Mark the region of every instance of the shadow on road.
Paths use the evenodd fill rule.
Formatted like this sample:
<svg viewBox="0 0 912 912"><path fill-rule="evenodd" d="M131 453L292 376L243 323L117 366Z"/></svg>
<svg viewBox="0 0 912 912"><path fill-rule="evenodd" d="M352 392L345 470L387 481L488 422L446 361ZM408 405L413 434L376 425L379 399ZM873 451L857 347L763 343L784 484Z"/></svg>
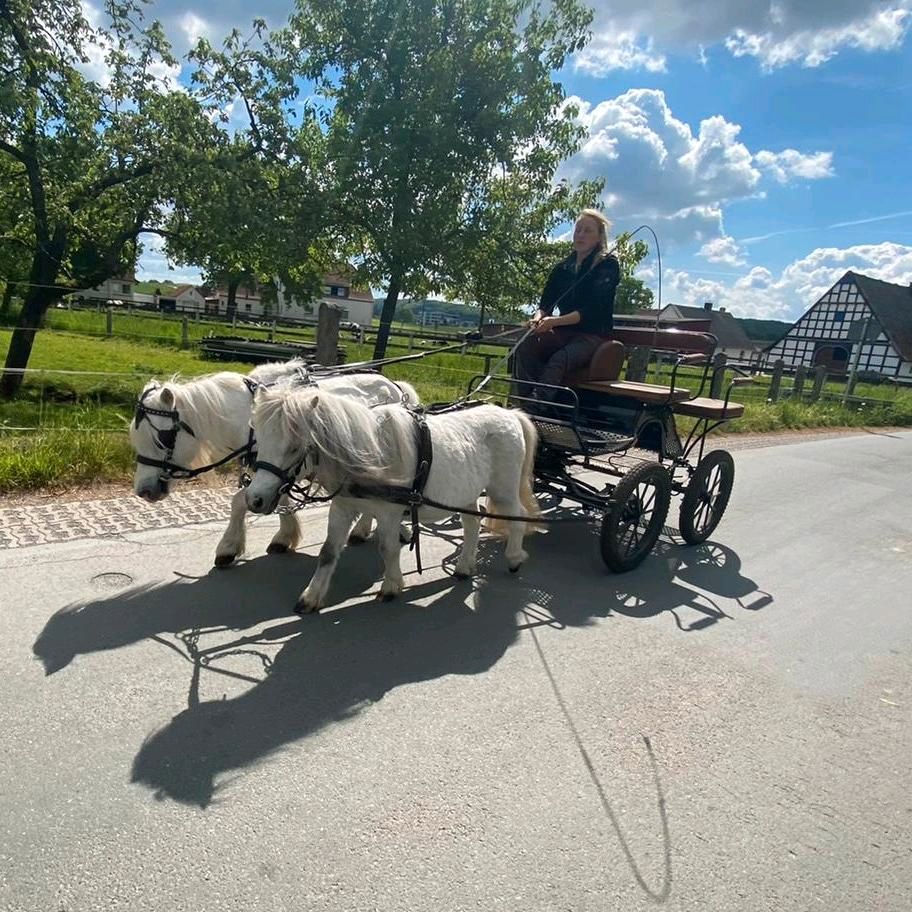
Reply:
<svg viewBox="0 0 912 912"><path fill-rule="evenodd" d="M145 639L174 633L194 667L187 708L145 740L135 759L131 778L161 796L204 807L213 800L220 776L258 761L340 719L348 718L399 686L452 674L473 675L491 669L524 628L544 624L554 627L586 625L616 613L642 619L669 612L681 630L698 631L729 616L719 603L757 609L773 600L741 573L740 561L734 551L714 543L686 549L665 541L636 571L619 577L606 573L595 555L592 527L573 525L529 538L530 560L516 577L505 572L501 543L483 540L479 550L479 578L471 584L447 576L430 580L410 574L404 599L385 605L368 596L343 610L297 619L289 611L314 567L314 558L304 555L264 557L201 577L130 589L111 597L66 607L51 617L33 647L49 675L64 668L78 655L118 648ZM211 657L198 649L198 635L259 627L272 621L277 624L228 644L257 654L257 643L279 648L274 657L262 655L265 675L240 696L223 701L199 701L198 679ZM381 569L374 547L347 550L330 591L336 604L359 597L375 585ZM686 609L695 609L698 618L686 622ZM453 563L453 553L442 561L445 569ZM436 537L449 540L446 529Z"/></svg>

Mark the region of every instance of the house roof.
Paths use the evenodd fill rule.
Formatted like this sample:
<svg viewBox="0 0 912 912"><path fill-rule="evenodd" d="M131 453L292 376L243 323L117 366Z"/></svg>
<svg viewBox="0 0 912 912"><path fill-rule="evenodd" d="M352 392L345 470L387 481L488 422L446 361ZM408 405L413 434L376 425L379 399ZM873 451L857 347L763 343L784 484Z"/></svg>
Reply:
<svg viewBox="0 0 912 912"><path fill-rule="evenodd" d="M671 304L663 308L663 312L672 307L684 318L695 320L710 320L710 332L717 338L719 349L731 349L749 351L756 347L735 317L727 311L714 309L710 310L701 307Z"/></svg>
<svg viewBox="0 0 912 912"><path fill-rule="evenodd" d="M173 289L172 293L175 297L179 296L183 294L187 291L191 289L195 288L195 286L191 284L182 284L177 286Z"/></svg>
<svg viewBox="0 0 912 912"><path fill-rule="evenodd" d="M904 360L912 361L912 286L892 284L850 271L839 281L853 280L865 299L890 341Z"/></svg>

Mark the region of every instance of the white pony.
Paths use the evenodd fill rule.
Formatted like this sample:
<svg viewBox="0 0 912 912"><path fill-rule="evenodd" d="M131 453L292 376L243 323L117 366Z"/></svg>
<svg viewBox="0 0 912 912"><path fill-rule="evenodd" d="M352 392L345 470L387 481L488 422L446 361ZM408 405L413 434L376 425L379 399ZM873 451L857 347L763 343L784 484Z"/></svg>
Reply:
<svg viewBox="0 0 912 912"><path fill-rule="evenodd" d="M130 430L131 443L138 458L154 463L164 461L188 470L209 465L246 446L251 439L250 423L254 390L258 384L281 385L303 380L308 374L303 361L263 364L246 375L230 372L222 372L186 381L150 382L144 388ZM312 378L317 387L358 399L369 405L405 401L416 404L419 400L416 391L407 383L396 383L379 374L366 372ZM243 553L246 541L245 518L247 510L245 494L243 488L233 496L229 523L216 549L215 566L227 566ZM134 474L134 493L151 503L168 496L172 474L162 467L138 462ZM300 540L300 527L295 514L285 513L280 516L280 527L267 548L268 553L281 553L295 548ZM363 515L352 533L353 541L364 541L370 532L371 516Z"/></svg>
<svg viewBox="0 0 912 912"><path fill-rule="evenodd" d="M284 486L297 471L329 493L340 492L331 500L327 536L319 555L317 571L298 599L296 611L307 612L324 607L332 574L356 515L367 511L377 519L377 539L385 570L379 597L392 598L404 587L399 558L399 529L403 505L372 497L363 488L390 486L411 488L420 452L415 416L398 404L371 409L352 399L338 396L327 390L283 388L256 392L252 422L258 442L257 470L246 492L248 508L255 513L274 511ZM539 514L530 483L536 446L536 429L523 413L489 404L426 417L434 453L424 489L426 498L457 508L477 509L477 499L485 491L495 512L534 518ZM464 578L475 573L480 518L462 513L464 543L454 572ZM510 521L505 555L512 573L528 558L522 546L526 522ZM422 506L419 516L423 522L444 519L453 512Z"/></svg>

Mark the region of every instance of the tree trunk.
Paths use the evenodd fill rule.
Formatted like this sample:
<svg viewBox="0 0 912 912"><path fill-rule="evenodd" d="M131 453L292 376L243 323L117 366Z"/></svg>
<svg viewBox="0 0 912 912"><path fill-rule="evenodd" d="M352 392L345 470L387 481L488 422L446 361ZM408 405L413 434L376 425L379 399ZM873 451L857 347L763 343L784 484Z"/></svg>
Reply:
<svg viewBox="0 0 912 912"><path fill-rule="evenodd" d="M226 308L226 316L230 319L236 314L236 296L240 281L239 279L233 279L228 282L228 294Z"/></svg>
<svg viewBox="0 0 912 912"><path fill-rule="evenodd" d="M57 245L45 245L35 252L31 269L28 289L16 327L13 332L6 359L4 372L0 381L0 398L12 398L18 392L25 376L21 373L9 373L10 369L18 371L27 368L37 331L50 304L60 295L53 286L56 279L59 257L55 256Z"/></svg>
<svg viewBox="0 0 912 912"><path fill-rule="evenodd" d="M7 281L2 300L0 303L0 314L6 315L10 310L14 287L14 283L10 281Z"/></svg>
<svg viewBox="0 0 912 912"><path fill-rule="evenodd" d="M379 330L376 338L373 356L373 360L382 360L385 356L391 325L394 317L401 286L401 276L392 276L381 313Z"/></svg>

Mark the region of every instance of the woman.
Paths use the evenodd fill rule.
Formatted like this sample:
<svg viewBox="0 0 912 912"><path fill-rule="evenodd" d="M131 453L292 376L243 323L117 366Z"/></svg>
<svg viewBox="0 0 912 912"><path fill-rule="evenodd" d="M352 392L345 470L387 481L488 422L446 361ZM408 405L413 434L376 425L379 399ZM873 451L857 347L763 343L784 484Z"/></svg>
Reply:
<svg viewBox="0 0 912 912"><path fill-rule="evenodd" d="M573 253L554 267L544 288L538 309L530 324L534 329L514 354L514 375L517 380L560 386L570 372L588 365L604 334L612 329L614 299L620 276L619 262L608 250L609 221L598 210L584 209L575 222L573 238ZM526 397L547 398L546 391L524 384L519 384L518 395ZM556 306L561 315L552 315Z"/></svg>

